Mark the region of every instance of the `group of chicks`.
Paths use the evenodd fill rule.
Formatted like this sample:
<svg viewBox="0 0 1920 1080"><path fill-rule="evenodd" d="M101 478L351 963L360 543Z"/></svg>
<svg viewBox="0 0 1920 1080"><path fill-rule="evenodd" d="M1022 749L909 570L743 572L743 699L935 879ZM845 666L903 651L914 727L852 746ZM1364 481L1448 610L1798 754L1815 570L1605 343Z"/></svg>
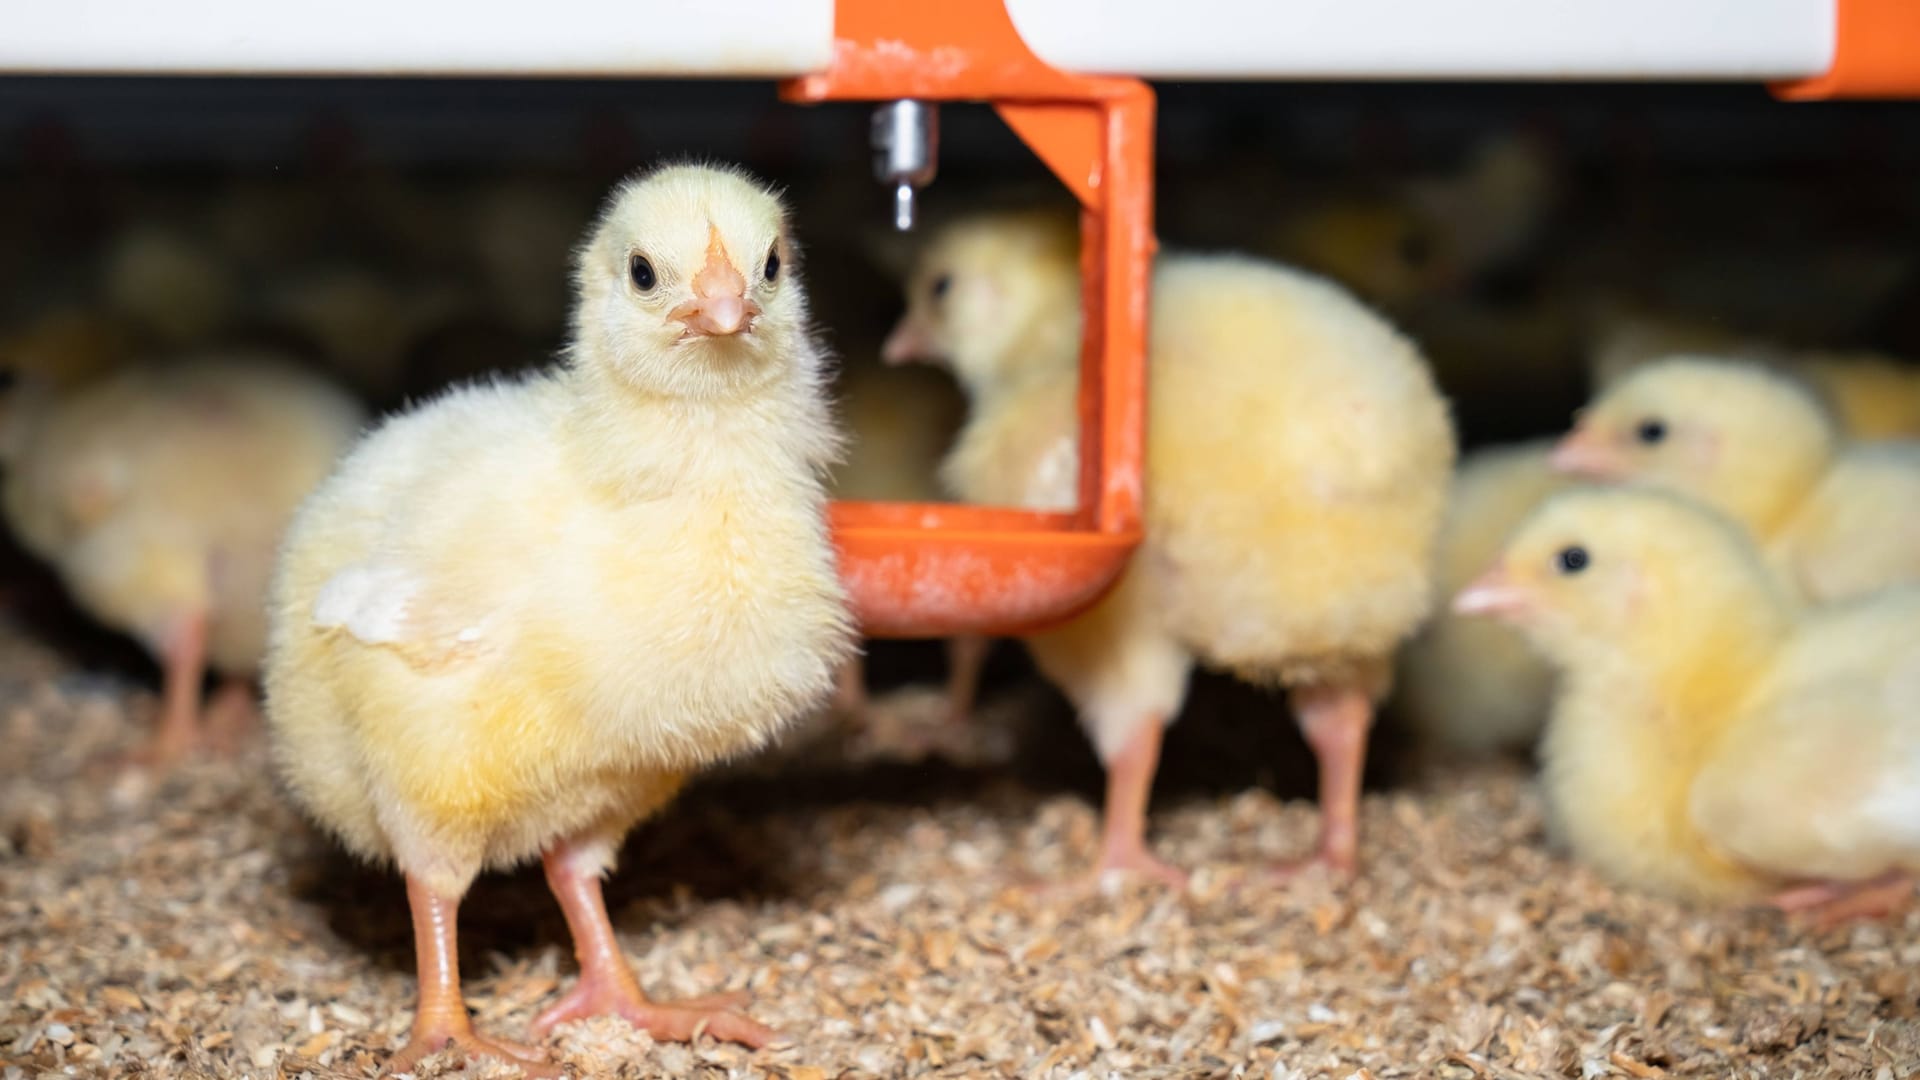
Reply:
<svg viewBox="0 0 1920 1080"><path fill-rule="evenodd" d="M245 358L63 379L19 362L3 429L7 515L24 542L60 569L76 596L164 658L164 753L200 736L200 669L263 673L276 764L293 798L352 851L401 870L414 917L421 994L410 1041L388 1065L399 1072L447 1048L551 1073L534 1049L475 1031L461 997L455 931L459 902L478 872L540 858L575 939L582 978L533 1028L611 1012L667 1040L707 1033L758 1047L776 1037L729 996L672 1004L647 999L620 952L599 887L624 837L702 769L766 744L834 694L859 701L857 651L824 514L845 452L786 207L760 182L726 168L673 165L620 185L575 255L570 339L554 368L461 387L366 426L359 408L306 372ZM1846 441L1803 377L1821 370L1848 384L1869 369L1830 358L1655 361L1618 376L1563 442L1457 456L1450 412L1418 347L1339 285L1264 258L1166 253L1153 274L1145 540L1119 582L1089 610L1024 640L1042 673L1072 700L1110 776L1096 874L1185 881L1146 845L1146 809L1165 727L1177 717L1196 664L1285 689L1320 767L1321 835L1311 861L1345 874L1357 868L1359 785L1374 713L1400 680L1402 705L1438 738L1478 747L1545 738L1545 785L1558 829L1576 854L1625 882L1695 897L1777 896L1783 906L1852 913L1886 906L1920 862L1920 594L1893 587L1920 578L1920 449ZM908 453L865 475L873 496L916 497L926 485L910 465L940 455L939 490L963 500L1051 511L1072 508L1078 487L1079 238L1071 215L1013 209L959 219L927 239L905 279L907 312L879 350L889 364L926 360L951 372L970 406L949 450L935 421L901 423L885 389L845 405L863 436L887 416ZM956 647L956 715L964 715L981 646ZM244 517L223 517L213 503L246 490ZM1461 615L1509 619L1518 637Z"/></svg>

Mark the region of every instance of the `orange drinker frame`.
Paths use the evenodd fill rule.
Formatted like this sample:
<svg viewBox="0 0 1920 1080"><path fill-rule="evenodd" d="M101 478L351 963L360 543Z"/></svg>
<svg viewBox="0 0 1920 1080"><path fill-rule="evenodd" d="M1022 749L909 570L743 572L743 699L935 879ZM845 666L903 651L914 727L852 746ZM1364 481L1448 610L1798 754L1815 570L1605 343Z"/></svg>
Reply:
<svg viewBox="0 0 1920 1080"><path fill-rule="evenodd" d="M1078 504L1071 514L946 504L837 502L830 512L843 575L864 634L873 637L934 637L966 632L1007 633L1065 619L1097 600L1119 576L1141 537L1144 453L1147 304L1154 242L1151 230L1154 97L1141 80L1068 75L1045 64L1026 49L1001 0L837 0L833 59L827 71L784 82L781 96L795 102L922 100L988 102L1078 198L1082 208L1083 325Z"/></svg>

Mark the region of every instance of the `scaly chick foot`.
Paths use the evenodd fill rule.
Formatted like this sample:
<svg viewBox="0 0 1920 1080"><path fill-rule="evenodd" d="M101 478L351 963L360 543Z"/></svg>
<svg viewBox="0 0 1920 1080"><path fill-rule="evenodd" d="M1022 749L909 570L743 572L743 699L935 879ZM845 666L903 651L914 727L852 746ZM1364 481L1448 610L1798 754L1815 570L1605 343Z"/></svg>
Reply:
<svg viewBox="0 0 1920 1080"><path fill-rule="evenodd" d="M540 1059L539 1051L511 1041L482 1036L465 1023L431 1024L426 1030L416 1029L410 1041L387 1062L380 1075L387 1076L414 1072L425 1057L449 1050L464 1060L476 1057L491 1057L518 1068L529 1078L557 1078L563 1074L559 1068Z"/></svg>
<svg viewBox="0 0 1920 1080"><path fill-rule="evenodd" d="M662 1041L690 1042L701 1032L756 1049L781 1040L778 1032L737 1011L749 1000L744 993L728 993L669 1003L650 1001L631 980L584 975L574 989L535 1019L532 1030L535 1038L543 1038L561 1023L602 1015L617 1015Z"/></svg>
<svg viewBox="0 0 1920 1080"><path fill-rule="evenodd" d="M1914 898L1914 882L1910 877L1897 873L1860 883L1823 883L1789 889L1775 896L1769 901L1771 905L1803 922L1816 932L1824 932L1851 921L1887 917L1904 909Z"/></svg>

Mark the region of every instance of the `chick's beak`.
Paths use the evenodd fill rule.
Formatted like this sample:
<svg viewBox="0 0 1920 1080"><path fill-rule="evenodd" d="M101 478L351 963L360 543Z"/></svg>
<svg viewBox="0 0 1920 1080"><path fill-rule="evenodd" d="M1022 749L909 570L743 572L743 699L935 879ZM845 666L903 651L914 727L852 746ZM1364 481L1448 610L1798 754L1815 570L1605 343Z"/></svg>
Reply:
<svg viewBox="0 0 1920 1080"><path fill-rule="evenodd" d="M1550 466L1558 473L1598 480L1613 480L1621 478L1627 474L1627 463L1621 454L1602 437L1586 426L1577 426L1554 447L1549 459Z"/></svg>
<svg viewBox="0 0 1920 1080"><path fill-rule="evenodd" d="M1496 564L1461 591L1453 600L1452 609L1456 614L1510 617L1525 613L1532 608L1532 596L1525 587L1514 581L1503 564Z"/></svg>
<svg viewBox="0 0 1920 1080"><path fill-rule="evenodd" d="M684 337L728 336L752 330L752 321L762 313L759 305L747 296L747 283L728 257L718 229L710 226L710 238L703 267L692 279L693 298L673 309L668 318L685 323Z"/></svg>
<svg viewBox="0 0 1920 1080"><path fill-rule="evenodd" d="M930 336L918 320L908 316L903 318L887 337L883 345L881 355L884 362L890 365L899 365L911 362L931 360L935 352Z"/></svg>

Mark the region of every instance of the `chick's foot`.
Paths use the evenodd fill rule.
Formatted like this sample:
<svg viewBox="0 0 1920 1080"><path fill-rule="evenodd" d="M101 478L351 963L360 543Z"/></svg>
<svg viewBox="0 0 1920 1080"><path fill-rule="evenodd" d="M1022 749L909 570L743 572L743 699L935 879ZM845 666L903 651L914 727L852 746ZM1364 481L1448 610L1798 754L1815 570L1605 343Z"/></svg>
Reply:
<svg viewBox="0 0 1920 1080"><path fill-rule="evenodd" d="M1299 725L1318 762L1322 821L1316 853L1305 860L1280 864L1273 872L1283 882L1312 867L1324 867L1338 878L1352 877L1357 864L1357 837L1360 790L1372 713L1371 703L1365 693L1356 687L1317 687L1296 691L1295 704Z"/></svg>
<svg viewBox="0 0 1920 1080"><path fill-rule="evenodd" d="M745 994L722 994L675 1002L655 1002L648 999L631 978L606 973L584 974L579 983L558 1003L541 1013L532 1024L535 1037L544 1037L560 1024L601 1015L617 1015L662 1041L689 1042L702 1033L755 1048L777 1041L777 1032L737 1011L748 1000Z"/></svg>
<svg viewBox="0 0 1920 1080"><path fill-rule="evenodd" d="M1816 931L1824 931L1857 919L1883 918L1903 910L1914 898L1914 880L1906 874L1896 872L1863 882L1837 883L1820 883L1793 888L1776 895L1768 902L1781 911L1804 920Z"/></svg>
<svg viewBox="0 0 1920 1080"><path fill-rule="evenodd" d="M412 1074L424 1058L446 1051L465 1061L480 1057L491 1057L518 1068L529 1078L556 1078L562 1075L560 1068L540 1060L537 1050L510 1041L479 1035L465 1020L443 1024L416 1025L410 1041L387 1062L380 1075Z"/></svg>

